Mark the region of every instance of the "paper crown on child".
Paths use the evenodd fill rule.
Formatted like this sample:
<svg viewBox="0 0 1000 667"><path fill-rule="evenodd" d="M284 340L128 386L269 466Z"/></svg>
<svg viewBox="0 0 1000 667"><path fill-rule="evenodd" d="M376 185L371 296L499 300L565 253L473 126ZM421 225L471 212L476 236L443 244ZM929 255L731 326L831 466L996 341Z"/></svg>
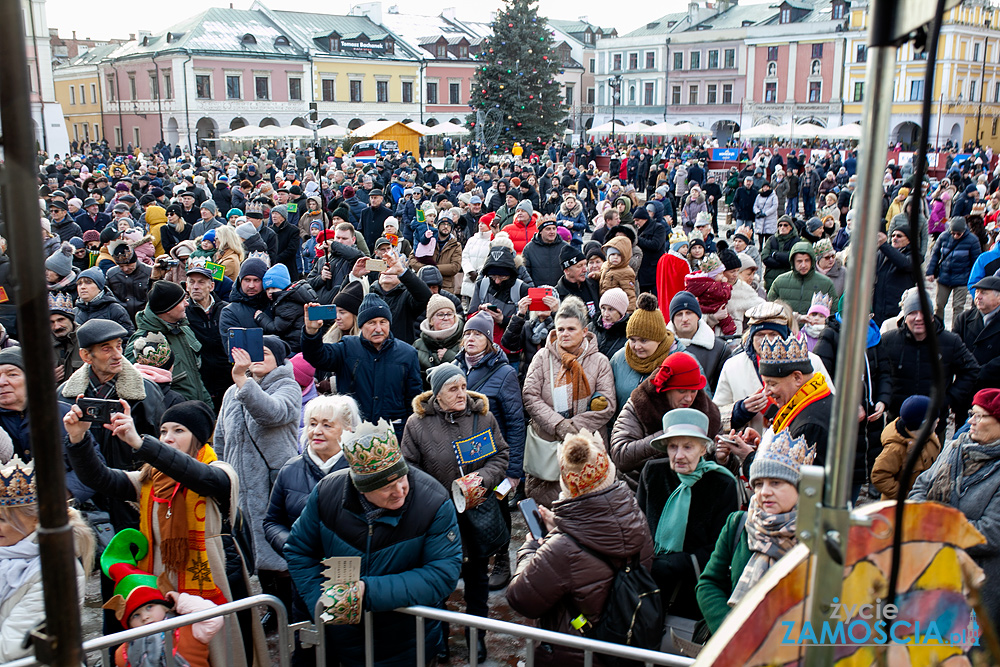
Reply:
<svg viewBox="0 0 1000 667"><path fill-rule="evenodd" d="M751 483L760 478L780 479L798 485L802 465L808 465L813 463L816 453L816 446L807 442L805 437L792 438L787 429L774 435L772 439L759 448L751 465L749 479Z"/></svg>
<svg viewBox="0 0 1000 667"><path fill-rule="evenodd" d="M816 258L818 259L826 255L826 254L835 252L830 239L826 238L822 238L813 244L813 250Z"/></svg>
<svg viewBox="0 0 1000 667"><path fill-rule="evenodd" d="M805 374L811 374L813 370L806 341L802 338L794 335L787 338L770 341L766 340L762 342L759 361L759 371L762 376L775 377L786 377L795 371L799 371Z"/></svg>
<svg viewBox="0 0 1000 667"><path fill-rule="evenodd" d="M261 251L253 251L247 255L244 261L255 258L263 261L268 268L272 267L271 266L271 261L270 257L267 252Z"/></svg>
<svg viewBox="0 0 1000 667"><path fill-rule="evenodd" d="M833 298L825 293L817 292L813 294L810 307L807 314L818 313L828 318L832 310Z"/></svg>
<svg viewBox="0 0 1000 667"><path fill-rule="evenodd" d="M67 314L72 320L75 314L73 300L71 296L67 293L63 293L53 294L51 291L48 296L48 303L50 312L54 313Z"/></svg>
<svg viewBox="0 0 1000 667"><path fill-rule="evenodd" d="M0 467L0 507L9 508L29 505L37 503L34 462L24 463L16 454L9 462Z"/></svg>
<svg viewBox="0 0 1000 667"><path fill-rule="evenodd" d="M717 270L721 271L724 267L718 255L714 253L712 253L705 256L701 261L699 265L699 270L704 273L711 275Z"/></svg>
<svg viewBox="0 0 1000 667"><path fill-rule="evenodd" d="M408 467L402 455L393 426L383 418L375 424L364 422L352 433L343 435L342 449L350 468L350 474L355 487L363 493L371 492L383 487L408 473Z"/></svg>
<svg viewBox="0 0 1000 667"><path fill-rule="evenodd" d="M147 556L149 548L148 539L138 530L127 528L118 532L102 553L100 561L102 571L115 582L114 595L103 607L114 612L115 616L127 630L129 617L140 608L151 603L158 603L171 606L164 594L173 589L165 575L155 576L138 568L138 562Z"/></svg>
<svg viewBox="0 0 1000 667"><path fill-rule="evenodd" d="M672 246L677 243L686 243L688 240L688 236L682 231L679 231L671 233L669 240L670 245Z"/></svg>
<svg viewBox="0 0 1000 667"><path fill-rule="evenodd" d="M173 365L173 355L170 345L163 333L159 332L148 332L136 339L133 347L136 363L168 369Z"/></svg>

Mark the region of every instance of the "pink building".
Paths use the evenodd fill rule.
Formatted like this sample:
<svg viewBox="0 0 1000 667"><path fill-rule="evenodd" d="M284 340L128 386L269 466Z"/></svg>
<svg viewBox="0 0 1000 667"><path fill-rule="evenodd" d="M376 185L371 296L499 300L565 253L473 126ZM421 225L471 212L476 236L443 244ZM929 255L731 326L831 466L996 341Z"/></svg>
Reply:
<svg viewBox="0 0 1000 667"><path fill-rule="evenodd" d="M476 71L476 63L472 59L479 51L482 38L468 36L463 34L446 36L442 34L419 39L420 47L424 52L425 62L423 69L424 113L421 122L430 126L449 121L464 125L466 115L470 112L471 91Z"/></svg>

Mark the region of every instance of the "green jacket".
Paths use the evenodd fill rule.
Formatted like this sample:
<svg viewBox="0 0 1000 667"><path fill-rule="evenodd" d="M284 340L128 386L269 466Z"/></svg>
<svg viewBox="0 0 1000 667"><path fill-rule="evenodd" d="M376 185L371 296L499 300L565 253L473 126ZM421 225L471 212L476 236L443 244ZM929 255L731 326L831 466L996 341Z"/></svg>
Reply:
<svg viewBox="0 0 1000 667"><path fill-rule="evenodd" d="M837 302L838 298L834 284L828 277L817 272L815 268L816 260L812 244L806 241L800 241L793 246L789 256L791 266L790 270L778 276L771 285L768 294L768 301L782 300L790 306L794 312L804 315L808 312L814 293L821 292L829 295L833 303ZM809 272L804 276L795 271L794 263L796 254L807 254L812 262Z"/></svg>
<svg viewBox="0 0 1000 667"><path fill-rule="evenodd" d="M741 519L747 512L740 511L730 514L706 566L700 577L696 586L696 595L699 607L711 632L716 632L731 609L727 602L751 556L744 527L740 536L735 535ZM733 545L738 536L739 538L734 554Z"/></svg>
<svg viewBox="0 0 1000 667"><path fill-rule="evenodd" d="M148 305L136 315L137 330L130 338L125 350L125 356L131 362L135 362L135 352L133 348L136 339L148 332L161 332L167 340L174 356L172 388L188 400L201 400L212 406L211 398L203 383L199 372L201 343L195 336L186 317L175 324L166 323L158 316L152 313Z"/></svg>

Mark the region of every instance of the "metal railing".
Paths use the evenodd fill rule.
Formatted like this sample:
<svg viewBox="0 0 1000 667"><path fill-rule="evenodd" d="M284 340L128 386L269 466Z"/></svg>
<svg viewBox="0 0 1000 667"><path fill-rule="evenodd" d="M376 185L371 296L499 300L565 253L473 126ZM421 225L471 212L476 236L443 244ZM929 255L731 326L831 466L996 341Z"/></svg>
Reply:
<svg viewBox="0 0 1000 667"><path fill-rule="evenodd" d="M547 643L584 651L584 667L592 667L595 653L636 661L651 666L681 667L694 664L694 660L686 657L610 643L488 618L423 606L396 609L397 612L414 616L416 621L416 666L426 665L425 620L429 619L469 628L469 659L471 667L478 667L477 648L479 630L522 638L526 641L524 661L525 667L534 667L534 650L536 644ZM374 640L371 620L372 612L365 612L365 653L366 667L374 667ZM317 652L317 665L325 664L321 659L324 655L321 639Z"/></svg>
<svg viewBox="0 0 1000 667"><path fill-rule="evenodd" d="M178 616L151 624L96 638L83 643L83 653L88 654L116 647L123 643L164 632L164 655L166 667L176 667L176 660L173 651L173 630L202 621L222 616L228 616L258 605L265 605L276 613L279 638L277 644L279 655L278 666L289 667L292 642L292 629L288 623L287 612L283 603L272 595L261 594L207 609ZM33 656L1 664L0 667L37 667L45 664ZM226 639L226 664L235 665L232 642ZM248 663L253 662L250 656Z"/></svg>

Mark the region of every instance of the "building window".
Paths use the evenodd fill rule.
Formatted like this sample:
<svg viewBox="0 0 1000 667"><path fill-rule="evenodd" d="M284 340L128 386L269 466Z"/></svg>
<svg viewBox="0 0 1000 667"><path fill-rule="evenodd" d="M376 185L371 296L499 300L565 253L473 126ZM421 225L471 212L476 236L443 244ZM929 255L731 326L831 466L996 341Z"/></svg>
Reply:
<svg viewBox="0 0 1000 667"><path fill-rule="evenodd" d="M766 102L772 103L776 102L777 92L777 84L773 82L771 83L765 83L764 100Z"/></svg>
<svg viewBox="0 0 1000 667"><path fill-rule="evenodd" d="M779 22L782 24L791 23L791 10L787 8L782 8L780 14L780 18Z"/></svg>
<svg viewBox="0 0 1000 667"><path fill-rule="evenodd" d="M74 86L70 84L69 89L69 97L70 105L76 105L76 90Z"/></svg>
<svg viewBox="0 0 1000 667"><path fill-rule="evenodd" d="M644 105L648 106L652 106L654 103L654 84L650 82L644 84L643 99Z"/></svg>
<svg viewBox="0 0 1000 667"><path fill-rule="evenodd" d="M596 63L596 59L594 58L590 58L589 61L589 71L591 74L595 73Z"/></svg>
<svg viewBox="0 0 1000 667"><path fill-rule="evenodd" d="M673 58L673 70L679 70L683 69L683 52L675 52Z"/></svg>
<svg viewBox="0 0 1000 667"><path fill-rule="evenodd" d="M710 50L708 53L708 69L719 69L719 50Z"/></svg>
<svg viewBox="0 0 1000 667"><path fill-rule="evenodd" d="M638 53L629 53L629 69L634 70L638 69Z"/></svg>
<svg viewBox="0 0 1000 667"><path fill-rule="evenodd" d="M138 127L133 127L133 145L136 149L140 147L140 131Z"/></svg>
<svg viewBox="0 0 1000 667"><path fill-rule="evenodd" d="M403 81L402 84L402 103L413 103L413 83L410 81Z"/></svg>
<svg viewBox="0 0 1000 667"><path fill-rule="evenodd" d="M322 89L321 93L322 101L335 101L335 79L322 79L321 86Z"/></svg>
<svg viewBox="0 0 1000 667"><path fill-rule="evenodd" d="M839 20L844 18L844 3L840 1L835 1L832 6L832 18L835 20Z"/></svg>
<svg viewBox="0 0 1000 667"><path fill-rule="evenodd" d="M629 87L629 97L628 102L630 105L634 105L636 100L636 89L634 85Z"/></svg>
<svg viewBox="0 0 1000 667"><path fill-rule="evenodd" d="M808 102L813 103L821 102L822 88L822 82L809 82Z"/></svg>
<svg viewBox="0 0 1000 667"><path fill-rule="evenodd" d="M995 85L994 99L994 103L1000 103L1000 82L997 82Z"/></svg>
<svg viewBox="0 0 1000 667"><path fill-rule="evenodd" d="M109 75L106 77L107 87L107 97L110 102L115 102L116 100L115 79L114 75Z"/></svg>
<svg viewBox="0 0 1000 667"><path fill-rule="evenodd" d="M164 99L173 99L172 79L169 72L165 71L163 74L164 92Z"/></svg>
<svg viewBox="0 0 1000 667"><path fill-rule="evenodd" d="M672 86L671 100L671 104L677 105L681 105L681 86L677 85Z"/></svg>
<svg viewBox="0 0 1000 667"><path fill-rule="evenodd" d="M388 81L376 81L376 101L379 103L388 103L389 97L388 87L389 83Z"/></svg>
<svg viewBox="0 0 1000 667"><path fill-rule="evenodd" d="M865 82L855 82L854 85L853 101L858 102L863 101L864 91Z"/></svg>
<svg viewBox="0 0 1000 667"><path fill-rule="evenodd" d="M211 86L211 76L206 74L204 75L195 75L196 91L196 97L199 99L212 99Z"/></svg>
<svg viewBox="0 0 1000 667"><path fill-rule="evenodd" d="M340 38L332 36L330 38L330 52L340 52Z"/></svg>
<svg viewBox="0 0 1000 667"><path fill-rule="evenodd" d="M924 82L921 78L920 80L915 80L910 82L909 101L919 101L923 100L924 94Z"/></svg>
<svg viewBox="0 0 1000 667"><path fill-rule="evenodd" d="M723 84L722 93L722 104L732 104L733 100L733 89L732 84Z"/></svg>
<svg viewBox="0 0 1000 667"><path fill-rule="evenodd" d="M700 69L700 51L692 51L690 54L690 61L689 65L691 70L696 70Z"/></svg>
<svg viewBox="0 0 1000 667"><path fill-rule="evenodd" d="M137 100L136 77L134 73L129 73L128 77L129 79L129 88L130 100Z"/></svg>
<svg viewBox="0 0 1000 667"><path fill-rule="evenodd" d="M436 51L435 55L437 59L442 59L446 58L447 54L446 45L436 45Z"/></svg>
<svg viewBox="0 0 1000 667"><path fill-rule="evenodd" d="M460 83L449 83L449 104L456 105L461 104L460 97ZM572 87L567 87L567 94L568 102L572 95Z"/></svg>
<svg viewBox="0 0 1000 667"><path fill-rule="evenodd" d="M94 125L94 140L99 140L100 138L100 125L96 123Z"/></svg>
<svg viewBox="0 0 1000 667"><path fill-rule="evenodd" d="M822 58L823 52L823 43L817 43L812 45L811 49L812 51L811 58Z"/></svg>
<svg viewBox="0 0 1000 667"><path fill-rule="evenodd" d="M777 61L778 57L778 46L768 46L767 49L767 61L771 62L772 61Z"/></svg>
<svg viewBox="0 0 1000 667"><path fill-rule="evenodd" d="M269 81L269 76L255 76L255 98L258 100L270 100Z"/></svg>
<svg viewBox="0 0 1000 667"><path fill-rule="evenodd" d="M568 84L565 89L565 104L570 106L574 104L575 101L574 96L574 86Z"/></svg>
<svg viewBox="0 0 1000 667"><path fill-rule="evenodd" d="M707 104L712 105L717 104L717 84L709 84L707 87Z"/></svg>
<svg viewBox="0 0 1000 667"><path fill-rule="evenodd" d="M613 59L613 65L612 70L622 70L622 54L614 54Z"/></svg>
<svg viewBox="0 0 1000 667"><path fill-rule="evenodd" d="M438 104L438 83L428 82L427 87L426 96L428 104Z"/></svg>
<svg viewBox="0 0 1000 667"><path fill-rule="evenodd" d="M159 83L155 72L149 72L148 76L149 78L150 99L155 100L159 99Z"/></svg>
<svg viewBox="0 0 1000 667"><path fill-rule="evenodd" d="M978 62L979 58L980 50L980 44L976 42L973 46L973 61L974 61Z"/></svg>
<svg viewBox="0 0 1000 667"><path fill-rule="evenodd" d="M595 104L595 88L587 88L587 104L591 105Z"/></svg>
<svg viewBox="0 0 1000 667"><path fill-rule="evenodd" d="M975 101L976 97L976 85L978 83L974 80L970 80L969 99L971 101Z"/></svg>
<svg viewBox="0 0 1000 667"><path fill-rule="evenodd" d="M651 52L646 52L645 57L645 69L655 69L655 52L649 51Z"/></svg>
<svg viewBox="0 0 1000 667"><path fill-rule="evenodd" d="M288 82L289 86L289 100L302 101L302 79L296 77L294 78L289 78Z"/></svg>
<svg viewBox="0 0 1000 667"><path fill-rule="evenodd" d="M96 93L97 88L95 83L90 83L90 94L91 104L97 104L97 91Z"/></svg>
<svg viewBox="0 0 1000 667"><path fill-rule="evenodd" d="M856 50L856 63L863 63L867 61L867 48L865 44L858 44Z"/></svg>
<svg viewBox="0 0 1000 667"><path fill-rule="evenodd" d="M468 47L464 45L460 45L458 50L459 52L458 54L460 59L467 59L469 54L468 51Z"/></svg>
<svg viewBox="0 0 1000 667"><path fill-rule="evenodd" d="M689 104L694 105L698 104L698 86L693 85L689 87Z"/></svg>
<svg viewBox="0 0 1000 667"><path fill-rule="evenodd" d="M350 102L362 102L362 80L350 80L349 90L350 88Z"/></svg>
<svg viewBox="0 0 1000 667"><path fill-rule="evenodd" d="M735 49L725 49L724 54L724 67L727 69L731 69L735 68Z"/></svg>
<svg viewBox="0 0 1000 667"><path fill-rule="evenodd" d="M594 43L594 37L593 33L588 30L584 35L585 39L585 43L589 45Z"/></svg>
<svg viewBox="0 0 1000 667"><path fill-rule="evenodd" d="M80 84L79 89L79 94L80 104L86 104L86 99L85 86L82 84Z"/></svg>
<svg viewBox="0 0 1000 667"><path fill-rule="evenodd" d="M241 99L241 79L239 75L226 75L226 93L227 99Z"/></svg>
<svg viewBox="0 0 1000 667"><path fill-rule="evenodd" d="M118 148L122 148L122 137L121 128L117 126L114 128L114 132L115 146Z"/></svg>

